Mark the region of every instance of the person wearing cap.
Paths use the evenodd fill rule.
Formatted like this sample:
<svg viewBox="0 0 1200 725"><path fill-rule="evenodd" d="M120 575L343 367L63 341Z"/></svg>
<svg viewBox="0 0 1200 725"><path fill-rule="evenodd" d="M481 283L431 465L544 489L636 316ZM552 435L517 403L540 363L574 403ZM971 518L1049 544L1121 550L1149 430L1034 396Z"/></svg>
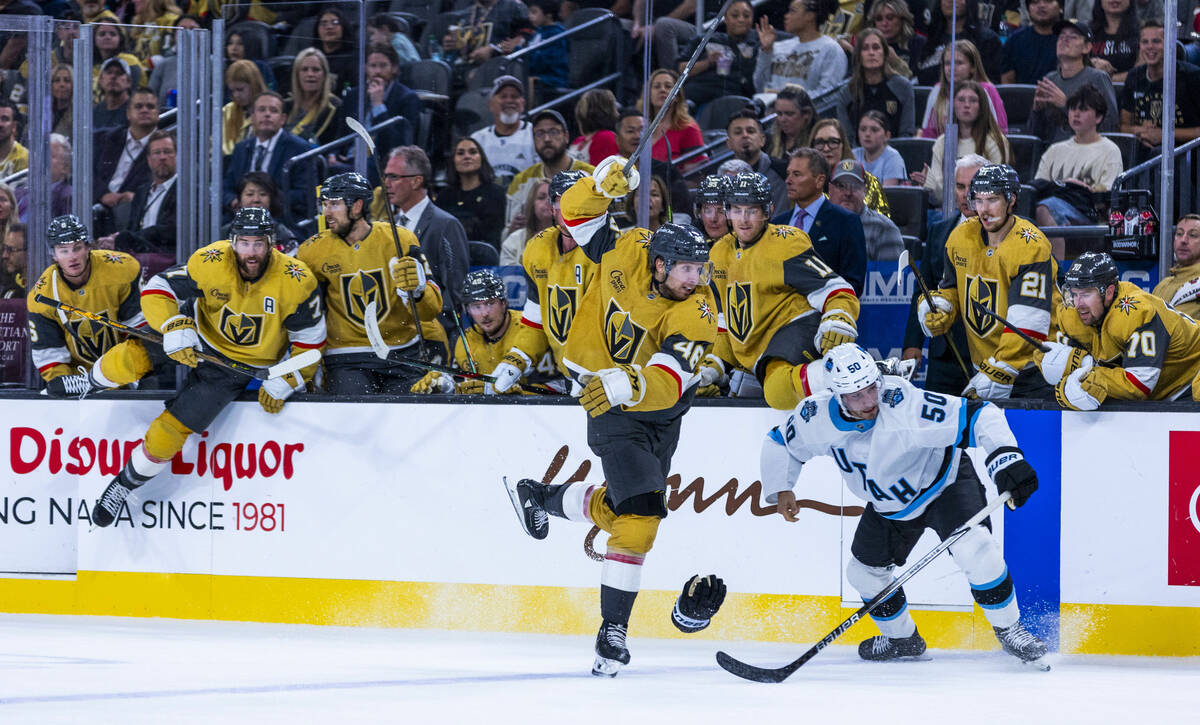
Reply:
<svg viewBox="0 0 1200 725"><path fill-rule="evenodd" d="M833 170L829 187L829 201L858 216L861 220L866 246L867 259L875 261L890 261L898 259L904 248L901 232L894 222L887 217L867 207L865 201L867 187L865 169L858 161L850 159L839 162Z"/></svg>
<svg viewBox="0 0 1200 725"><path fill-rule="evenodd" d="M1067 118L1067 98L1085 84L1094 85L1104 96L1107 106L1099 129L1101 133L1118 131L1119 116L1116 96L1110 75L1091 66L1088 57L1091 47L1092 34L1089 26L1080 20L1065 19L1059 21L1054 27L1058 68L1037 81L1029 132L1049 143L1066 140L1074 135Z"/></svg>
<svg viewBox="0 0 1200 725"><path fill-rule="evenodd" d="M489 110L493 116L494 124L470 134L484 150L496 174L496 182L504 186L535 161L535 155L532 123L522 120L525 110L525 85L515 76L505 75L494 80L489 101Z"/></svg>
<svg viewBox="0 0 1200 725"><path fill-rule="evenodd" d="M111 57L102 64L99 80L99 87L104 97L93 108L93 126L98 129L126 125L126 107L130 99L131 73L129 64L120 57Z"/></svg>
<svg viewBox="0 0 1200 725"><path fill-rule="evenodd" d="M535 152L541 160L524 169L510 183L507 190L507 231L511 232L525 224L523 210L528 193L540 182L551 179L560 171L579 171L590 173L593 169L592 165L572 158L567 154L570 138L568 126L562 115L555 110L547 109L531 118Z"/></svg>
<svg viewBox="0 0 1200 725"><path fill-rule="evenodd" d="M8 99L0 99L0 177L8 176L27 168L29 161L28 150L16 140L19 116L19 111L16 103Z"/></svg>
<svg viewBox="0 0 1200 725"><path fill-rule="evenodd" d="M1005 70L1001 77L1001 83L1034 84L1056 68L1056 27L1063 15L1063 0L1026 0L1025 4L1029 15L1030 25L1020 28L1009 36L1005 44Z"/></svg>

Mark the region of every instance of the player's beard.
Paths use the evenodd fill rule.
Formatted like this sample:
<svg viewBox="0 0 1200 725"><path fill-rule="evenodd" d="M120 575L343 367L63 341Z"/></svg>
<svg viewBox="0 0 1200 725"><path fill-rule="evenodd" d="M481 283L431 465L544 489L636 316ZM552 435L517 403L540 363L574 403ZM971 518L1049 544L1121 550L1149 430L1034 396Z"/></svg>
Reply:
<svg viewBox="0 0 1200 725"><path fill-rule="evenodd" d="M340 219L336 219L327 217L327 223L331 232L337 236L345 239L353 228L354 222L347 217Z"/></svg>
<svg viewBox="0 0 1200 725"><path fill-rule="evenodd" d="M262 276L265 271L269 257L269 251L259 255L249 255L245 258L240 255L237 258L237 264L239 272L244 281L251 282L257 281ZM258 261L253 270L246 264L252 261Z"/></svg>

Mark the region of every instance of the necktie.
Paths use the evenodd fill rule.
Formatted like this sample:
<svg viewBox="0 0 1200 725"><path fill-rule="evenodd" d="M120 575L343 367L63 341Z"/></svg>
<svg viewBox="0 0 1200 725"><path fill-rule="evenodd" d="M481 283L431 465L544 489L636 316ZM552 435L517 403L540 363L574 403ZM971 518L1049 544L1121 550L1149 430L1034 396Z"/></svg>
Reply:
<svg viewBox="0 0 1200 725"><path fill-rule="evenodd" d="M253 166L253 170L260 171L265 171L263 166L267 153L267 146L263 144L259 144L256 149L254 162Z"/></svg>
<svg viewBox="0 0 1200 725"><path fill-rule="evenodd" d="M803 223L808 215L805 209L798 207L793 217L791 225L797 228L803 229Z"/></svg>
<svg viewBox="0 0 1200 725"><path fill-rule="evenodd" d="M408 227L409 220L407 216L403 214L401 214L398 220L400 225L404 227Z"/></svg>

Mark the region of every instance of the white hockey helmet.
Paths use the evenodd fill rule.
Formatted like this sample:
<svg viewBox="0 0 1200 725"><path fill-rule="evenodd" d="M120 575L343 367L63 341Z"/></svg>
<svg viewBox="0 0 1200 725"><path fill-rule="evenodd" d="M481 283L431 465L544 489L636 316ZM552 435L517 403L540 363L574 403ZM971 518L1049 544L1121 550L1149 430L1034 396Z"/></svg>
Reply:
<svg viewBox="0 0 1200 725"><path fill-rule="evenodd" d="M854 393L881 382L881 374L872 356L857 344L850 342L836 346L827 353L823 364L829 389L836 395Z"/></svg>

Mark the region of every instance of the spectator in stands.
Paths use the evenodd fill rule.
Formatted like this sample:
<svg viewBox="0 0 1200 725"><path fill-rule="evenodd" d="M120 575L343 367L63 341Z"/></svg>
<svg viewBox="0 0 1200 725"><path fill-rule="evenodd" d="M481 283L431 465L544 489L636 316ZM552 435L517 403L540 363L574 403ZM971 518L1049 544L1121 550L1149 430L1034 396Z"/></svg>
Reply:
<svg viewBox="0 0 1200 725"><path fill-rule="evenodd" d="M419 61L421 57L408 34L402 31L401 26L394 17L386 13L378 13L370 18L367 28L368 36L368 47L380 44L392 46L397 53L403 64L413 63Z"/></svg>
<svg viewBox="0 0 1200 725"><path fill-rule="evenodd" d="M507 235L501 246L499 260L500 266L520 265L523 252L528 241L543 230L555 225L554 209L550 200L549 182L543 179L534 187L526 200L522 215L526 220L524 226Z"/></svg>
<svg viewBox="0 0 1200 725"><path fill-rule="evenodd" d="M1123 168L1121 152L1114 142L1100 135L1098 127L1105 111L1105 100L1100 92L1090 85L1085 85L1070 96L1067 105L1070 125L1074 131L1073 138L1053 144L1043 153L1035 175L1036 221L1041 227L1056 226L1086 225L1098 223L1092 192L1108 191ZM1065 240L1052 236L1051 241L1057 259L1065 259Z"/></svg>
<svg viewBox="0 0 1200 725"><path fill-rule="evenodd" d="M248 53L244 35L236 30L227 34L225 42L225 59L227 66L240 60L246 60L253 63L257 68L268 90L276 90L276 84L273 71L270 67L262 58L256 57Z"/></svg>
<svg viewBox="0 0 1200 725"><path fill-rule="evenodd" d="M573 141L568 151L572 158L588 163L594 166L608 156L618 153L615 131L620 115L620 111L615 97L609 89L593 89L582 96L575 106L574 115L576 122L579 126L581 135Z"/></svg>
<svg viewBox="0 0 1200 725"><path fill-rule="evenodd" d="M509 54L531 34L527 6L519 0L476 0L469 8L461 12L461 19L456 32L449 32L442 38L442 49L452 61L456 59L461 66L476 66L498 54Z"/></svg>
<svg viewBox="0 0 1200 725"><path fill-rule="evenodd" d="M1108 74L1090 65L1091 32L1088 24L1075 20L1063 20L1056 24L1058 69L1037 82L1029 132L1051 143L1069 138L1074 134L1068 122L1066 103L1067 97L1085 85L1091 85L1102 93L1107 107L1100 128L1101 133L1116 131L1119 127L1120 115L1112 81Z"/></svg>
<svg viewBox="0 0 1200 725"><path fill-rule="evenodd" d="M124 126L126 122L127 109L130 99L130 67L122 58L115 57L105 61L100 76L100 86L103 92L103 99L94 106L92 117L93 126L98 129Z"/></svg>
<svg viewBox="0 0 1200 725"><path fill-rule="evenodd" d="M26 296L27 252L27 226L15 221L0 231L2 243L0 250L0 259L3 263L0 273L0 299L21 299Z"/></svg>
<svg viewBox="0 0 1200 725"><path fill-rule="evenodd" d="M764 16L759 20L758 33L761 49L756 63L755 86L760 92L777 92L790 82L803 85L814 98L833 90L846 77L847 65L845 53L835 40L822 34L820 28L837 7L836 0L792 0L784 17L784 30L796 37L776 42L777 33Z"/></svg>
<svg viewBox="0 0 1200 725"><path fill-rule="evenodd" d="M905 77L913 78L916 59L920 57L926 41L925 36L915 31L913 13L906 0L878 0L870 5L869 20L872 26L880 31L893 51L909 70ZM920 4L920 9L924 13L924 6Z"/></svg>
<svg viewBox="0 0 1200 725"><path fill-rule="evenodd" d="M159 100L160 109L176 106L176 101L171 97L172 91L177 91L178 81L178 60L177 55L166 55L160 62L156 63L149 79L149 86L156 94ZM197 15L185 15L179 17L174 24L176 28L193 30L202 28L201 19Z"/></svg>
<svg viewBox="0 0 1200 725"><path fill-rule="evenodd" d="M1183 215L1176 224L1173 240L1175 264L1170 270L1170 274L1162 279L1154 288L1153 294L1168 302L1178 311L1195 318L1200 317L1200 214L1190 213Z"/></svg>
<svg viewBox="0 0 1200 725"><path fill-rule="evenodd" d="M902 155L889 145L891 135L886 124L887 118L878 110L869 110L864 113L858 125L858 137L860 146L853 149L852 153L855 159L862 164L867 172L879 179L882 185L891 185L902 184L909 178Z"/></svg>
<svg viewBox="0 0 1200 725"><path fill-rule="evenodd" d="M263 78L254 64L250 61L242 59L231 64L225 73L225 84L231 99L222 109L223 119L223 134L222 151L225 156L232 154L235 145L249 136L253 102L258 96L267 91Z"/></svg>
<svg viewBox="0 0 1200 725"><path fill-rule="evenodd" d="M437 206L451 214L461 222L468 240L484 241L499 250L505 221L506 195L505 190L494 182L494 172L480 144L472 137L464 137L457 142L454 148L452 162L447 171L447 187L438 194L436 201Z"/></svg>
<svg viewBox="0 0 1200 725"><path fill-rule="evenodd" d="M753 107L748 107L731 115L727 123L727 147L733 152L734 157L747 163L752 171L762 174L770 185L774 207L781 209L787 204L787 192L785 180L787 163L782 160L773 159L762 151L767 141L757 114Z"/></svg>
<svg viewBox="0 0 1200 725"><path fill-rule="evenodd" d="M1008 133L1008 120L999 93L989 79L977 48L970 41L962 40L957 43L954 61L955 89L968 80L977 82L988 96L991 113L1003 133ZM922 122L921 137L928 138L935 138L944 132L949 109L950 75L950 53L946 51L943 58L941 79L932 88L927 100Z"/></svg>
<svg viewBox="0 0 1200 725"><path fill-rule="evenodd" d="M1000 78L1004 70L1005 58L1002 44L995 32L980 24L979 20L978 3L974 0L931 0L930 12L931 16L927 41L913 68L918 85L934 85L942 74L940 67L951 38L951 22L952 12L956 12L956 39L971 41L979 51L987 77Z"/></svg>
<svg viewBox="0 0 1200 725"><path fill-rule="evenodd" d="M392 125L373 133L375 143L381 153L386 154L393 148L412 143L414 131L419 124L423 106L418 95L399 80L399 57L390 45L374 45L367 49L365 60L365 74L367 90L365 126L374 126L397 116L403 117L408 123ZM346 91L342 98L343 113L347 115L357 114L359 88L355 86ZM369 175L373 180L376 172L372 171ZM374 164L368 163L369 168L374 169Z"/></svg>
<svg viewBox="0 0 1200 725"><path fill-rule="evenodd" d="M19 66L27 48L27 38L24 33L13 32L11 33L0 33L0 68L7 69L14 69ZM5 0L0 3L0 13L7 15L38 15L47 13L38 4L28 0Z"/></svg>
<svg viewBox="0 0 1200 725"><path fill-rule="evenodd" d="M781 90L776 98L774 106L776 118L768 137L767 153L774 158L786 158L794 150L802 147L807 143L814 123L817 119L817 113L808 93L802 86L795 84L788 84Z"/></svg>
<svg viewBox="0 0 1200 725"><path fill-rule="evenodd" d="M0 102L0 179L29 168L28 150L17 141L17 130L20 124L20 115L17 104L4 97Z"/></svg>
<svg viewBox="0 0 1200 725"><path fill-rule="evenodd" d="M680 54L680 47L699 36L695 27L696 3L692 0L651 0L653 23L649 29L644 24L646 0L633 0L631 16L632 22L631 36L637 49L641 49L642 37L645 32L652 32L652 49L654 53L653 63L655 68L674 68L676 60ZM719 3L710 7L706 7L706 21L713 18L720 5Z"/></svg>
<svg viewBox="0 0 1200 725"><path fill-rule="evenodd" d="M113 58L118 58L123 61L127 77L131 88L146 83L140 59L128 52L126 36L121 28L114 24L108 22L96 24L93 29L93 99L97 104L104 98L105 90L100 83L100 77L107 61ZM94 128L100 128L94 124Z"/></svg>
<svg viewBox="0 0 1200 725"><path fill-rule="evenodd" d="M865 205L866 187L866 172L862 164L852 159L839 162L834 168L829 185L829 201L859 216L862 223L868 261L896 261L904 248L901 231L889 218L870 209Z"/></svg>
<svg viewBox="0 0 1200 725"><path fill-rule="evenodd" d="M135 5L135 12L130 23L135 27L130 30L132 53L140 59L149 62L149 67L156 65L156 55L160 60L165 49L169 49L173 37L167 29L172 27L183 11L172 0L139 0Z"/></svg>
<svg viewBox="0 0 1200 725"><path fill-rule="evenodd" d="M444 328L448 331L455 329L450 310L459 308L462 286L469 267L469 254L466 235L461 223L452 215L434 205L428 195L428 186L432 180L432 169L427 155L421 148L414 146L401 146L391 151L385 170L384 184L388 202L392 205L397 223L415 234L431 267L435 280L443 292L443 312L440 319ZM383 216L372 214L377 218L387 218L385 209Z"/></svg>
<svg viewBox="0 0 1200 725"><path fill-rule="evenodd" d="M125 229L109 235L97 237L95 244L100 248L117 250L135 254L142 253L155 253L173 255L176 251L176 143L173 134L159 129L150 135L147 145L148 164L151 172L150 181L135 190L129 222Z"/></svg>
<svg viewBox="0 0 1200 725"><path fill-rule="evenodd" d="M50 193L52 217L71 213L72 205L72 148L70 139L60 133L51 133L49 138L50 156ZM29 198L30 188L25 185L17 187L14 191L17 205L18 215L22 221L28 222Z"/></svg>
<svg viewBox="0 0 1200 725"><path fill-rule="evenodd" d="M644 226L652 232L656 230L670 219L670 211L667 205L669 194L666 183L661 177L653 174L649 191L649 206L647 224ZM625 212L617 219L618 226L622 232L627 231L640 226L637 217L637 200L638 192L634 189L625 198Z"/></svg>
<svg viewBox="0 0 1200 725"><path fill-rule="evenodd" d="M1114 82L1124 82L1127 73L1138 63L1139 47L1139 25L1136 12L1130 0L1098 0L1094 3L1091 24L1094 34L1091 50L1092 65L1109 74Z"/></svg>
<svg viewBox="0 0 1200 725"><path fill-rule="evenodd" d="M5 230L12 224L17 222L18 218L18 203L13 188L7 184L0 182L0 239L2 239Z"/></svg>
<svg viewBox="0 0 1200 725"><path fill-rule="evenodd" d="M735 95L751 97L755 94L754 76L759 50L759 39L753 23L754 12L750 0L734 0L724 17L725 33L715 32L705 50L694 66L684 87L687 97L700 107L722 96ZM683 48L674 66L680 73L695 52L700 40L698 36Z"/></svg>
<svg viewBox="0 0 1200 725"><path fill-rule="evenodd" d="M290 256L294 256L300 241L289 227L283 223L282 195L271 176L264 172L253 171L244 175L235 186L236 199L234 208L264 208L270 212L274 225L274 239L276 249ZM230 224L225 224L222 229L223 238L228 238Z"/></svg>
<svg viewBox="0 0 1200 725"><path fill-rule="evenodd" d="M54 66L51 78L51 95L52 131L71 138L73 129L73 71L70 65L59 65Z"/></svg>
<svg viewBox="0 0 1200 725"><path fill-rule="evenodd" d="M493 83L489 103L489 110L493 115L494 124L470 134L478 142L493 165L497 183L506 186L515 176L534 162L535 158L532 124L521 119L525 109L525 91L523 83L512 75L499 76Z"/></svg>
<svg viewBox="0 0 1200 725"><path fill-rule="evenodd" d="M311 146L308 142L284 130L283 99L275 91L265 91L254 98L250 120L252 132L250 136L236 145L225 171L223 183L223 207L232 213L236 199L234 190L237 182L249 171L266 171L273 179L284 180L283 167L288 160L309 150ZM309 216L310 202L315 204L315 190L317 183L315 166L310 159L292 166L283 192L286 197L284 219L293 222Z"/></svg>
<svg viewBox="0 0 1200 725"><path fill-rule="evenodd" d="M833 169L841 161L853 158L852 148L844 128L837 119L822 119L814 125L808 145L822 155L829 169ZM888 214L887 201L878 178L867 172L867 191L866 202L869 207L883 214Z"/></svg>
<svg viewBox="0 0 1200 725"><path fill-rule="evenodd" d="M593 169L592 165L572 159L567 153L570 137L565 119L555 110L549 109L541 112L532 118L535 152L541 160L521 171L509 184L507 190L507 231L511 232L524 225L525 220L519 218L527 195L536 182L543 179L550 180L560 171L578 170L590 173Z"/></svg>
<svg viewBox="0 0 1200 725"><path fill-rule="evenodd" d="M844 128L855 129L866 110L880 111L885 117L889 133L899 137L912 137L915 132L915 103L912 85L903 73L907 68L891 50L881 32L873 28L868 28L859 33L853 52L849 84L841 89L836 102L838 117Z"/></svg>
<svg viewBox="0 0 1200 725"><path fill-rule="evenodd" d="M555 97L558 89L566 88L570 85L569 74L569 41L550 43L539 49L531 51L527 59L529 77L535 80L534 87L535 97L540 103ZM528 45L537 45L545 43L566 30L559 20L561 0L529 0L527 4L530 24L535 30L528 40ZM524 44L523 37L518 46Z"/></svg>
<svg viewBox="0 0 1200 725"><path fill-rule="evenodd" d="M632 157L641 138L645 123L640 111L633 109L627 109L622 112L618 121L616 136L619 154L628 158ZM659 176L666 180L670 189L672 208L686 209L690 196L688 187L682 175L675 165L652 157L651 162L651 174Z"/></svg>
<svg viewBox="0 0 1200 725"><path fill-rule="evenodd" d="M740 159L732 158L721 163L718 167L716 174L733 178L741 174L755 173L749 165Z"/></svg>
<svg viewBox="0 0 1200 725"><path fill-rule="evenodd" d="M789 157L787 183L788 197L791 207L780 211L770 222L774 224L786 224L800 229L808 234L819 257L852 286L856 295L861 296L866 273L866 249L862 223L858 216L827 201L823 192L830 174L830 166L822 154L811 148L800 148Z"/></svg>
<svg viewBox="0 0 1200 725"><path fill-rule="evenodd" d="M150 172L146 147L151 134L156 130L159 116L156 96L148 89L140 89L132 95L127 112L127 126L99 130L94 134L93 182L94 198L104 209L98 218L95 230L96 235L107 234L124 225L135 191L149 180Z"/></svg>
<svg viewBox="0 0 1200 725"><path fill-rule="evenodd" d="M661 161L674 160L690 150L704 145L702 133L699 126L689 113L684 93L680 92L675 97L661 124L654 132L654 139L652 145L652 157ZM660 69L651 74L649 81L650 88L649 95L651 106L647 117L653 119L667 99L671 89L678 78L678 74L671 70ZM707 159L705 155L688 162L687 167ZM644 94L639 94L637 109L642 110Z"/></svg>
<svg viewBox="0 0 1200 725"><path fill-rule="evenodd" d="M348 15L336 6L327 6L322 9L317 21L312 47L321 50L326 57L333 79L332 89L335 95L340 96L349 88L358 84L358 59L355 45L356 31L352 24Z"/></svg>
<svg viewBox="0 0 1200 725"><path fill-rule="evenodd" d="M1006 69L1001 78L1002 83L1034 84L1056 68L1057 60L1055 27L1063 17L1062 0L1027 0L1026 5L1031 24L1021 28L1009 37L1005 43Z"/></svg>
<svg viewBox="0 0 1200 725"><path fill-rule="evenodd" d="M1164 31L1161 22L1152 20L1145 23L1140 34L1140 51L1144 64L1136 67L1128 74L1120 99L1121 131L1135 135L1144 147L1155 148L1163 145L1162 132L1163 105ZM1174 143L1182 144L1200 136L1200 67L1176 59L1176 87Z"/></svg>
<svg viewBox="0 0 1200 725"><path fill-rule="evenodd" d="M956 90L954 102L954 113L958 128L957 158L976 152L994 163L1008 164L1011 156L1007 140L990 111L988 97L977 82L968 80L961 83ZM932 205L940 207L943 189L942 166L945 150L945 133L937 137L933 147L931 164L922 171L910 172L910 179L927 190Z"/></svg>
<svg viewBox="0 0 1200 725"><path fill-rule="evenodd" d="M341 117L342 101L332 94L332 79L327 60L319 49L309 47L301 50L297 55L291 70L291 94L285 103L287 118L285 126L287 131L315 145L323 145L337 139L347 131Z"/></svg>

